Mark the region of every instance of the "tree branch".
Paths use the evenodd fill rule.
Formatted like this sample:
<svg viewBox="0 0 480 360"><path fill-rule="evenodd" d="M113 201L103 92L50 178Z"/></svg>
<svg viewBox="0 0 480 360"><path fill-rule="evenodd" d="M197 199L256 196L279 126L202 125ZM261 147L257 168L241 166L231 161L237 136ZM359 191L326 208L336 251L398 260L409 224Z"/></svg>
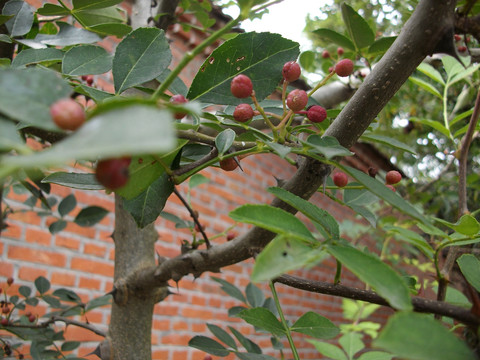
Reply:
<svg viewBox="0 0 480 360"><path fill-rule="evenodd" d="M274 280L274 282L280 283L294 288L317 293L364 301L384 306L391 307L387 301L373 291L358 289L337 284L337 285L325 282L308 280L288 275L283 275ZM443 302L425 299L418 297L412 297L412 302L414 311L428 313L437 314L455 319L467 325L472 325L476 326L480 325L480 318L475 315L469 310Z"/></svg>

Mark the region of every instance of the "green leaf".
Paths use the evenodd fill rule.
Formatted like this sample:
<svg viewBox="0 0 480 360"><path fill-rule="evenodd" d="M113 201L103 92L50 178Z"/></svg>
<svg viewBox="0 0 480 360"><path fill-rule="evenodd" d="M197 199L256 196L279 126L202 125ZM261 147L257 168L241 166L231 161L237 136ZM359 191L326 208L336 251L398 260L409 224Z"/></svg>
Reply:
<svg viewBox="0 0 480 360"><path fill-rule="evenodd" d="M228 346L236 350L237 346L234 339L224 330L216 325L210 324L206 323L208 324L206 324L208 328L212 333L214 335L220 340Z"/></svg>
<svg viewBox="0 0 480 360"><path fill-rule="evenodd" d="M267 205L262 205L246 204L230 212L230 217L234 220L240 222L249 223L282 235L299 239L311 243L317 242L306 226L297 218L284 210Z"/></svg>
<svg viewBox="0 0 480 360"><path fill-rule="evenodd" d="M186 96L188 91L188 89L184 82L178 77L176 77L172 83L168 88L173 94L180 94ZM155 79L161 83L163 83L170 74L171 70L167 68Z"/></svg>
<svg viewBox="0 0 480 360"><path fill-rule="evenodd" d="M358 170L353 168L340 165L336 165L349 175L365 186L366 188L379 197L401 211L427 225L431 225L429 220L425 217L415 208L409 203L402 198L395 192L385 186L377 180Z"/></svg>
<svg viewBox="0 0 480 360"><path fill-rule="evenodd" d="M290 271L309 265L314 265L322 260L326 257L326 253L321 249L314 249L301 240L284 236L277 236L265 247L257 257L251 276L251 281L256 282L260 282L270 280Z"/></svg>
<svg viewBox="0 0 480 360"><path fill-rule="evenodd" d="M190 177L188 184L189 184L189 188L192 189L205 183L211 182L210 181L210 179L205 176L201 174L197 173Z"/></svg>
<svg viewBox="0 0 480 360"><path fill-rule="evenodd" d="M249 283L246 288L246 297L249 304L253 307L258 307L262 306L265 300L263 292L256 286L252 283Z"/></svg>
<svg viewBox="0 0 480 360"><path fill-rule="evenodd" d="M324 228L324 229L329 235L335 239L338 239L340 235L339 226L334 217L324 210L304 199L289 192L281 188L275 187L271 187L267 190L278 198L301 212L311 220L317 223Z"/></svg>
<svg viewBox="0 0 480 360"><path fill-rule="evenodd" d="M113 6L118 4L122 2L122 0L73 0L73 6L75 11L81 10L92 9L99 9Z"/></svg>
<svg viewBox="0 0 480 360"><path fill-rule="evenodd" d="M219 154L220 157L224 154L229 150L233 143L235 139L236 133L232 129L228 128L223 131L216 136L215 140L215 144Z"/></svg>
<svg viewBox="0 0 480 360"><path fill-rule="evenodd" d="M174 185L171 181L169 176L164 172L160 177L149 186L146 190L136 197L131 199L126 199L124 202L125 209L131 213L139 227L143 228L157 219L164 207L166 202L173 191Z"/></svg>
<svg viewBox="0 0 480 360"><path fill-rule="evenodd" d="M353 359L354 355L358 352L363 349L365 345L364 344L361 340L362 336L362 334L358 333L350 332L345 334L339 339L339 343L342 347L346 354L349 359Z"/></svg>
<svg viewBox="0 0 480 360"><path fill-rule="evenodd" d="M462 80L476 72L477 72L480 67L480 65L479 64L472 66L473 65L470 66L466 69L464 69L450 79L449 78L448 85L449 86L450 86L459 81Z"/></svg>
<svg viewBox="0 0 480 360"><path fill-rule="evenodd" d="M55 172L42 179L42 183L51 183L72 188L76 189L87 190L101 190L105 187L98 182L95 177L95 174L77 173Z"/></svg>
<svg viewBox="0 0 480 360"><path fill-rule="evenodd" d="M45 277L41 276L37 278L36 278L34 282L36 288L38 292L42 295L46 293L50 288L50 283Z"/></svg>
<svg viewBox="0 0 480 360"><path fill-rule="evenodd" d="M449 222L442 219L436 218L436 221L441 223L452 229L457 232L464 235L471 236L478 234L480 230L480 223L472 215L466 214L461 217L455 224Z"/></svg>
<svg viewBox="0 0 480 360"><path fill-rule="evenodd" d="M81 84L77 86L73 89L77 92L86 96L93 99L96 103L100 103L109 98L111 98L115 95L86 85L85 84Z"/></svg>
<svg viewBox="0 0 480 360"><path fill-rule="evenodd" d="M286 332L282 324L275 316L270 310L260 307L259 308L245 309L237 315L248 323L254 326L258 327L271 333L277 336L283 336Z"/></svg>
<svg viewBox="0 0 480 360"><path fill-rule="evenodd" d="M374 345L384 349L399 357L418 360L449 360L453 359L474 360L475 357L464 341L459 339L439 322L428 315L410 312L399 312L392 316L378 338L374 341ZM428 334L428 341L425 341L426 334Z"/></svg>
<svg viewBox="0 0 480 360"><path fill-rule="evenodd" d="M300 54L299 58L299 62L302 68L307 70L307 71L311 72L315 71L315 52L308 50L309 51L304 51Z"/></svg>
<svg viewBox="0 0 480 360"><path fill-rule="evenodd" d="M77 202L75 196L76 195L70 194L64 198L59 204L58 206L58 210L59 214L63 217L65 216L73 210L74 210L77 204Z"/></svg>
<svg viewBox="0 0 480 360"><path fill-rule="evenodd" d="M18 290L19 294L26 298L28 298L30 296L31 292L31 288L27 286L20 286Z"/></svg>
<svg viewBox="0 0 480 360"><path fill-rule="evenodd" d="M167 152L175 146L175 135L173 127L173 117L169 111L157 109L156 107L140 105L135 105L126 107L118 108L111 111L105 112L93 117L74 133L46 150L29 155L21 156L5 156L2 160L2 165L12 166L16 168L23 168L60 165L74 159L80 160L84 159L89 160L101 157L105 158L139 154ZM0 98L0 103L4 100Z"/></svg>
<svg viewBox="0 0 480 360"><path fill-rule="evenodd" d="M356 359L359 360L389 360L393 359L393 355L390 354L385 352L377 351L369 351L367 352L362 354Z"/></svg>
<svg viewBox="0 0 480 360"><path fill-rule="evenodd" d="M352 156L353 154L352 152L340 145L337 139L333 137L316 135L309 136L304 144L313 147L308 151L323 155L326 159L330 159L334 157L341 156Z"/></svg>
<svg viewBox="0 0 480 360"><path fill-rule="evenodd" d="M325 339L329 339L337 336L340 331L338 327L333 324L330 320L314 312L310 311L301 316L290 328L293 331L308 335L316 338Z"/></svg>
<svg viewBox="0 0 480 360"><path fill-rule="evenodd" d="M338 347L332 344L327 343L325 342L321 342L317 340L310 339L306 339L306 341L312 344L316 349L319 352L323 355L334 360L349 360L343 351Z"/></svg>
<svg viewBox="0 0 480 360"><path fill-rule="evenodd" d="M212 279L220 284L221 284L221 289L230 296L246 304L246 300L242 292L235 286L227 281L220 278L212 277Z"/></svg>
<svg viewBox="0 0 480 360"><path fill-rule="evenodd" d="M56 22L59 27L59 31L56 35L46 34L39 34L33 39L33 43L37 43L41 45L64 46L68 46L80 44L88 44L98 42L102 39L96 34L92 32L86 30L82 28L78 28L66 23L62 22Z"/></svg>
<svg viewBox="0 0 480 360"><path fill-rule="evenodd" d="M47 130L54 130L58 129L52 121L50 113L50 105L57 100L69 96L71 89L67 82L63 79L56 72L35 68L31 69L0 69L0 112L6 116L15 120L21 121L25 125L29 125L41 128Z"/></svg>
<svg viewBox="0 0 480 360"><path fill-rule="evenodd" d="M348 187L344 189L343 196L343 200L347 206L367 206L373 203L378 201L378 197L377 197L369 191L365 189L352 189ZM361 185L355 182L352 182L347 185L350 186L359 186Z"/></svg>
<svg viewBox="0 0 480 360"><path fill-rule="evenodd" d="M111 7L100 9L91 9L85 10L75 11L75 15L77 19L85 28L89 28L94 27L100 24L120 24L126 21L124 14L119 8Z"/></svg>
<svg viewBox="0 0 480 360"><path fill-rule="evenodd" d="M374 33L366 21L350 6L345 3L341 3L342 16L345 24L350 37L355 45L356 50L372 45L375 39L375 35Z"/></svg>
<svg viewBox="0 0 480 360"><path fill-rule="evenodd" d="M230 326L228 327L231 331L244 348L250 353L261 354L262 352L261 348L256 344L254 342L247 338L234 328Z"/></svg>
<svg viewBox="0 0 480 360"><path fill-rule="evenodd" d="M29 149L25 142L20 135L15 124L13 122L0 118L0 152L7 152L14 149L22 153L22 150L27 151Z"/></svg>
<svg viewBox="0 0 480 360"><path fill-rule="evenodd" d="M452 78L463 70L465 69L463 65L458 60L453 57L448 55L449 56L442 56L441 60L443 64L444 68L447 73L448 78L450 79Z"/></svg>
<svg viewBox="0 0 480 360"><path fill-rule="evenodd" d="M54 222L49 225L49 231L51 234L55 234L60 232L64 230L68 224L65 220L64 220L61 219Z"/></svg>
<svg viewBox="0 0 480 360"><path fill-rule="evenodd" d="M417 117L412 117L408 120L415 122L419 122L420 123L431 127L443 134L443 135L448 138L452 137L450 132L443 124L436 120L425 119L415 118Z"/></svg>
<svg viewBox="0 0 480 360"><path fill-rule="evenodd" d="M245 353L235 352L236 355L239 359L244 360L276 360L277 358L267 355L263 354L249 353Z"/></svg>
<svg viewBox="0 0 480 360"><path fill-rule="evenodd" d="M104 295L99 297L98 297L91 300L86 304L85 309L86 312L90 311L96 308L108 305L111 305L112 301L112 296L110 295Z"/></svg>
<svg viewBox="0 0 480 360"><path fill-rule="evenodd" d="M115 90L118 95L128 88L135 86L156 78L167 68L171 60L171 54L168 42L163 31L155 28L140 28L135 30L125 37L117 47L113 61L112 70L114 81Z"/></svg>
<svg viewBox="0 0 480 360"><path fill-rule="evenodd" d="M466 279L476 290L480 292L480 262L477 257L471 254L464 254L456 260L459 266L462 273Z"/></svg>
<svg viewBox="0 0 480 360"><path fill-rule="evenodd" d="M445 86L445 82L442 76L439 71L435 69L432 65L431 65L427 63L423 62L417 67L417 71L418 70L430 78L443 86Z"/></svg>
<svg viewBox="0 0 480 360"><path fill-rule="evenodd" d="M321 38L328 40L336 44L345 48L354 51L355 49L355 45L350 39L343 35L337 32L330 29L325 28L321 28L313 31L313 33Z"/></svg>
<svg viewBox="0 0 480 360"><path fill-rule="evenodd" d="M282 158L284 158L290 153L292 149L290 147L284 146L280 144L272 142L266 142L266 145L272 149L276 154Z"/></svg>
<svg viewBox="0 0 480 360"><path fill-rule="evenodd" d="M400 276L391 268L376 257L372 255L364 253L352 247L331 245L326 250L351 271L362 281L368 284L381 296L387 300L392 307L401 310L408 310L412 309L412 305L408 288Z"/></svg>
<svg viewBox="0 0 480 360"><path fill-rule="evenodd" d="M104 36L111 35L115 36L119 38L122 38L132 31L131 27L125 24L119 23L106 23L104 24L100 24L92 26L89 27L90 30L95 32Z"/></svg>
<svg viewBox="0 0 480 360"><path fill-rule="evenodd" d="M64 351L72 351L78 348L81 344L81 342L75 341L65 341L61 346L61 350Z"/></svg>
<svg viewBox="0 0 480 360"><path fill-rule="evenodd" d="M416 150L411 147L397 140L397 139L381 135L379 135L371 133L365 133L361 136L361 140L365 140L382 144L388 146L392 148L401 150L406 151L412 154L416 155Z"/></svg>
<svg viewBox="0 0 480 360"><path fill-rule="evenodd" d="M63 58L64 52L58 49L52 48L48 48L46 49L27 49L22 51L13 59L12 63L12 67L17 68L23 67L34 64L53 61L60 62Z"/></svg>
<svg viewBox="0 0 480 360"><path fill-rule="evenodd" d="M429 259L433 260L434 250L422 236L416 232L403 228L395 226L384 226L383 229L389 232L396 234L395 239L407 242L414 246L424 253Z"/></svg>
<svg viewBox="0 0 480 360"><path fill-rule="evenodd" d="M234 38L225 42L220 46L208 57L195 77L193 81L187 96L191 100L195 99L203 102L228 105L236 105L252 100L248 99L237 99L231 94L230 87L231 80L238 74L245 74L251 78L256 96L259 101L270 95L277 86L282 77L281 71L285 62L295 60L299 53L299 44L283 38L278 34L268 33L256 33L252 32L238 35ZM268 51L266 45L268 43Z"/></svg>
<svg viewBox="0 0 480 360"><path fill-rule="evenodd" d="M419 86L428 92L440 99L444 99L442 95L434 86L427 82L419 78L417 78L412 76L408 78L410 81Z"/></svg>
<svg viewBox="0 0 480 360"><path fill-rule="evenodd" d="M84 227L89 227L94 225L99 222L110 212L102 207L96 206L90 206L81 210L77 215L73 221L78 225Z"/></svg>
<svg viewBox="0 0 480 360"><path fill-rule="evenodd" d="M34 14L32 9L30 5L26 2L22 0L10 0L3 5L2 15L14 15L14 17L7 21L5 24L9 32L12 37L16 37L24 35L28 33L32 27L34 18Z"/></svg>
<svg viewBox="0 0 480 360"><path fill-rule="evenodd" d="M70 15L70 11L61 6L48 3L47 3L37 10L37 14L47 16L66 15Z"/></svg>
<svg viewBox="0 0 480 360"><path fill-rule="evenodd" d="M110 70L112 66L112 58L105 49L99 46L91 45L82 45L73 47L66 52L62 64L62 73L70 75L87 75L102 74Z"/></svg>
<svg viewBox="0 0 480 360"><path fill-rule="evenodd" d="M195 348L213 355L223 357L228 355L229 351L222 345L216 341L204 336L200 336L196 335L190 340L188 344L189 346Z"/></svg>
<svg viewBox="0 0 480 360"><path fill-rule="evenodd" d="M68 289L63 288L59 288L52 293L52 295L57 297L64 301L70 302L74 302L79 304L83 303L80 297L74 292Z"/></svg>
<svg viewBox="0 0 480 360"><path fill-rule="evenodd" d="M386 52L391 46L393 44L397 37L396 36L393 36L389 37L382 37L376 40L369 46L368 51L369 54L376 54L380 53L382 54Z"/></svg>

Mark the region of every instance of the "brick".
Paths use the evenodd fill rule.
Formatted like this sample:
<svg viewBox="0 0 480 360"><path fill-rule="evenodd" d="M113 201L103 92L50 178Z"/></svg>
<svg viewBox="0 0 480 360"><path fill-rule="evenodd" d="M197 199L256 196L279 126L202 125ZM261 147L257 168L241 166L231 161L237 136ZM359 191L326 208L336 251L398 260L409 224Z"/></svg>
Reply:
<svg viewBox="0 0 480 360"><path fill-rule="evenodd" d="M37 263L41 263L54 266L61 267L65 267L66 263L66 259L65 255L54 252L34 249L26 247L20 246L9 246L8 253L8 257L11 259L27 261Z"/></svg>
<svg viewBox="0 0 480 360"><path fill-rule="evenodd" d="M112 264L108 263L91 260L77 257L74 257L71 262L71 268L74 269L79 270L90 273L94 273L105 276L112 277L114 272L114 268Z"/></svg>
<svg viewBox="0 0 480 360"><path fill-rule="evenodd" d="M12 220L17 220L15 221L23 222L30 225L40 225L41 223L41 217L38 215L33 211L28 211L26 212L16 212L12 214L10 214L8 218Z"/></svg>
<svg viewBox="0 0 480 360"><path fill-rule="evenodd" d="M21 237L22 231L21 227L15 224L12 224L7 221L7 228L2 230L1 235L2 237L16 239L20 239Z"/></svg>
<svg viewBox="0 0 480 360"><path fill-rule="evenodd" d="M183 308L181 312L181 315L187 317L200 319L204 319L208 320L212 318L214 314L210 311L209 311L204 308L194 308L190 306L189 307Z"/></svg>
<svg viewBox="0 0 480 360"><path fill-rule="evenodd" d="M26 266L22 266L19 271L19 275L18 275L20 279L28 281L33 281L40 276L42 276L47 277L47 273L48 274L46 270L33 267Z"/></svg>
<svg viewBox="0 0 480 360"><path fill-rule="evenodd" d="M7 278L13 276L14 267L13 264L1 261L0 262L0 276Z"/></svg>
<svg viewBox="0 0 480 360"><path fill-rule="evenodd" d="M52 273L51 278L51 283L55 285L68 286L72 287L75 285L75 281L76 277L74 274L65 272L64 271L60 272L57 272L57 271Z"/></svg>
<svg viewBox="0 0 480 360"><path fill-rule="evenodd" d="M154 318L153 323L153 329L164 331L170 330L170 320L155 320Z"/></svg>
<svg viewBox="0 0 480 360"><path fill-rule="evenodd" d="M105 246L100 244L101 245L95 244L90 244L85 244L84 249L84 253L94 255L98 257L104 257L106 253L107 250Z"/></svg>
<svg viewBox="0 0 480 360"><path fill-rule="evenodd" d="M166 360L170 358L168 350L154 350L152 354L152 359L155 360Z"/></svg>
<svg viewBox="0 0 480 360"><path fill-rule="evenodd" d="M62 233L68 232L83 236L89 238L94 238L95 236L96 231L95 227L82 227L78 225L73 222L68 222L66 227L63 231Z"/></svg>
<svg viewBox="0 0 480 360"><path fill-rule="evenodd" d="M165 344L176 345L187 346L188 343L192 336L190 335L184 334L172 333L167 335L166 335L161 338L161 343Z"/></svg>
<svg viewBox="0 0 480 360"><path fill-rule="evenodd" d="M101 288L101 281L97 279L81 277L80 280L79 285L81 288L88 289L100 290Z"/></svg>
<svg viewBox="0 0 480 360"><path fill-rule="evenodd" d="M173 353L172 360L183 360L187 359L188 350L175 350Z"/></svg>
<svg viewBox="0 0 480 360"><path fill-rule="evenodd" d="M0 242L0 255L3 254L4 249L4 245L3 242Z"/></svg>
<svg viewBox="0 0 480 360"><path fill-rule="evenodd" d="M71 237L59 235L57 234L55 237L55 245L57 246L75 250L78 250L80 247L80 241Z"/></svg>
<svg viewBox="0 0 480 360"><path fill-rule="evenodd" d="M65 330L65 336L66 340L71 341L78 341L85 342L92 341L99 342L103 341L104 338L86 329L80 327L72 326L68 326Z"/></svg>
<svg viewBox="0 0 480 360"><path fill-rule="evenodd" d="M26 241L32 243L36 243L42 245L48 246L52 244L51 243L52 236L50 232L43 230L34 229L30 227L26 229L25 238Z"/></svg>

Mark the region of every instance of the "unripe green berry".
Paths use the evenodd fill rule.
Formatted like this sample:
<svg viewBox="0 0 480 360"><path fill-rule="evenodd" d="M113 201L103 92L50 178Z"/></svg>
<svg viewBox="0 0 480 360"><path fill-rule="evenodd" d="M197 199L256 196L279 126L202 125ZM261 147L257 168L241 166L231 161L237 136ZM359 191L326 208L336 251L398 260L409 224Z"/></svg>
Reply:
<svg viewBox="0 0 480 360"><path fill-rule="evenodd" d="M346 77L352 74L353 73L354 65L351 59L343 59L338 62L335 66L335 71L338 76L342 77Z"/></svg>
<svg viewBox="0 0 480 360"><path fill-rule="evenodd" d="M297 89L293 89L288 95L286 101L288 108L295 112L299 111L303 109L304 109L308 102L308 97L307 93L303 90Z"/></svg>
<svg viewBox="0 0 480 360"><path fill-rule="evenodd" d="M336 186L341 188L345 187L348 183L348 179L347 175L343 172L336 172L333 176L333 181Z"/></svg>
<svg viewBox="0 0 480 360"><path fill-rule="evenodd" d="M252 119L254 115L254 112L251 106L248 104L242 103L244 104L241 104L237 105L233 113L233 116L236 122L246 122Z"/></svg>
<svg viewBox="0 0 480 360"><path fill-rule="evenodd" d="M299 64L294 61L290 61L290 62L285 63L282 70L283 77L286 81L291 82L296 80L300 77L301 71Z"/></svg>
<svg viewBox="0 0 480 360"><path fill-rule="evenodd" d="M312 105L307 111L307 118L311 121L315 123L319 123L325 120L327 116L327 113L325 109L321 106L317 105Z"/></svg>
<svg viewBox="0 0 480 360"><path fill-rule="evenodd" d="M253 89L253 84L250 78L244 74L240 74L233 78L231 83L231 87L230 88L233 95L238 98L246 98L250 96L251 96Z"/></svg>

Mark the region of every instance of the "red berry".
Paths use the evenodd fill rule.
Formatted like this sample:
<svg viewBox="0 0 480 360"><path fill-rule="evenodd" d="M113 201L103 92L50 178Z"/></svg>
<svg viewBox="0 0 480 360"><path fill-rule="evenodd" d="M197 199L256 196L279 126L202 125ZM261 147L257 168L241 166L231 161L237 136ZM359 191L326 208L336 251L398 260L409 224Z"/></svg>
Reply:
<svg viewBox="0 0 480 360"><path fill-rule="evenodd" d="M233 240L236 236L237 235L233 232L228 232L227 235L227 241L229 241Z"/></svg>
<svg viewBox="0 0 480 360"><path fill-rule="evenodd" d="M354 65L351 59L343 59L338 62L335 66L335 71L338 76L342 77L346 77L352 74L353 73Z"/></svg>
<svg viewBox="0 0 480 360"><path fill-rule="evenodd" d="M394 186L389 184L386 184L385 186L394 192L396 192L396 190Z"/></svg>
<svg viewBox="0 0 480 360"><path fill-rule="evenodd" d="M85 121L86 117L85 112L82 106L74 100L69 98L64 98L66 99L61 99L52 104L50 108L50 112L52 119L56 125L60 128L64 130L75 130L79 128Z"/></svg>
<svg viewBox="0 0 480 360"><path fill-rule="evenodd" d="M209 355L205 355L204 360L212 360L212 357Z"/></svg>
<svg viewBox="0 0 480 360"><path fill-rule="evenodd" d="M13 277L9 277L7 280L7 283L9 286L13 284L14 280L14 278Z"/></svg>
<svg viewBox="0 0 480 360"><path fill-rule="evenodd" d="M286 102L288 107L295 112L304 109L308 102L308 97L307 93L303 90L298 89L294 89L288 94Z"/></svg>
<svg viewBox="0 0 480 360"><path fill-rule="evenodd" d="M233 115L234 119L239 122L246 122L252 119L254 115L254 112L251 106L248 104L243 103L236 106L235 111L234 109Z"/></svg>
<svg viewBox="0 0 480 360"><path fill-rule="evenodd" d="M369 176L373 178L375 178L378 172L378 170L377 169L373 167L369 167L368 172Z"/></svg>
<svg viewBox="0 0 480 360"><path fill-rule="evenodd" d="M84 80L89 86L93 84L94 80L94 79L93 75L84 75L82 76L82 80Z"/></svg>
<svg viewBox="0 0 480 360"><path fill-rule="evenodd" d="M284 64L282 71L283 76L286 81L291 82L296 80L300 77L301 71L299 64L294 61L291 61Z"/></svg>
<svg viewBox="0 0 480 360"><path fill-rule="evenodd" d="M253 85L251 80L248 76L241 74L233 78L231 84L231 92L235 97L240 98L245 98L249 97L252 93L253 89Z"/></svg>
<svg viewBox="0 0 480 360"><path fill-rule="evenodd" d="M34 316L33 314L28 317L29 322L33 323L36 319L35 314Z"/></svg>
<svg viewBox="0 0 480 360"><path fill-rule="evenodd" d="M2 318L0 323L1 323L2 326L7 326L8 324L9 323L7 318Z"/></svg>
<svg viewBox="0 0 480 360"><path fill-rule="evenodd" d="M96 179L104 186L108 189L113 190L117 189L123 186L128 182L129 176L129 172L128 167L130 163L131 159L129 158L114 158L112 159L107 159L99 161L96 168Z"/></svg>
<svg viewBox="0 0 480 360"><path fill-rule="evenodd" d="M319 123L325 120L327 116L327 112L326 111L323 107L318 105L315 105L310 107L307 111L307 118L311 121L315 123Z"/></svg>
<svg viewBox="0 0 480 360"><path fill-rule="evenodd" d="M325 49L322 53L322 58L326 59L330 57L330 53L326 50Z"/></svg>
<svg viewBox="0 0 480 360"><path fill-rule="evenodd" d="M458 52L465 52L467 51L467 47L465 46L458 46L457 48Z"/></svg>
<svg viewBox="0 0 480 360"><path fill-rule="evenodd" d="M345 187L348 183L348 178L346 174L342 172L336 172L333 176L333 181L336 186L341 188Z"/></svg>
<svg viewBox="0 0 480 360"><path fill-rule="evenodd" d="M238 166L238 165L234 158L232 157L233 158L229 158L220 160L220 167L225 171L231 171L235 170Z"/></svg>
<svg viewBox="0 0 480 360"><path fill-rule="evenodd" d="M344 54L344 49L342 47L338 47L337 49L337 53L340 57L341 56Z"/></svg>
<svg viewBox="0 0 480 360"><path fill-rule="evenodd" d="M4 314L8 314L10 312L10 308L6 305L5 304L2 308L2 313Z"/></svg>
<svg viewBox="0 0 480 360"><path fill-rule="evenodd" d="M170 102L173 104L183 104L188 102L188 101L184 96L180 94L175 94L177 95L173 95L170 99ZM187 114L182 112L178 112L174 114L175 119L181 119L187 115Z"/></svg>
<svg viewBox="0 0 480 360"><path fill-rule="evenodd" d="M458 42L462 40L460 39L462 39L460 35L456 34L455 33L454 38L455 42Z"/></svg>
<svg viewBox="0 0 480 360"><path fill-rule="evenodd" d="M390 184L391 185L396 184L401 181L402 177L402 176L398 171L394 170L387 172L385 179L386 180L386 184Z"/></svg>

